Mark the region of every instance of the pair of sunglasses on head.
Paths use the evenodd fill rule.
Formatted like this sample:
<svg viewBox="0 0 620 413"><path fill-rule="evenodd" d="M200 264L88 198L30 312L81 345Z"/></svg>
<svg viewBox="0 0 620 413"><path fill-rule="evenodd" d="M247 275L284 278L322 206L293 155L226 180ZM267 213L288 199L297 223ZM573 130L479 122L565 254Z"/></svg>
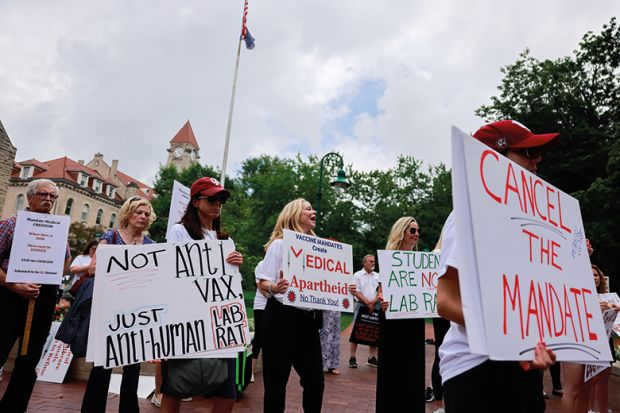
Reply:
<svg viewBox="0 0 620 413"><path fill-rule="evenodd" d="M230 196L221 193L212 196L200 195L195 198L198 199L206 199L208 203L213 203L220 202L221 204L225 204Z"/></svg>

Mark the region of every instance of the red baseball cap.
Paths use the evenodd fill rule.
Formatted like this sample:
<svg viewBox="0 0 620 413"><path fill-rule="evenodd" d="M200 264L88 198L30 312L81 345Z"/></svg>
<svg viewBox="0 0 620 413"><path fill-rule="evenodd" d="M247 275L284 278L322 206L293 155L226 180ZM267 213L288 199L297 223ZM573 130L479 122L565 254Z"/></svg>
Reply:
<svg viewBox="0 0 620 413"><path fill-rule="evenodd" d="M221 186L220 182L217 179L209 177L204 177L195 181L191 186L190 191L190 195L192 198L197 195L200 194L207 196L212 196L216 195L220 193L225 193L229 198L230 192Z"/></svg>
<svg viewBox="0 0 620 413"><path fill-rule="evenodd" d="M472 135L486 145L498 151L502 151L509 148L529 148L542 147L551 143L555 138L559 136L559 133L535 134L522 124L513 120L503 120L483 126Z"/></svg>

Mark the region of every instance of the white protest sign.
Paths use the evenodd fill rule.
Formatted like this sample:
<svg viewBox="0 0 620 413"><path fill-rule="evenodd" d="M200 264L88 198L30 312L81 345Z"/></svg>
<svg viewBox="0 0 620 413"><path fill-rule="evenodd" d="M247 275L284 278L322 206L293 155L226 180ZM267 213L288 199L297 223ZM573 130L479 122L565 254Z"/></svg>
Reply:
<svg viewBox="0 0 620 413"><path fill-rule="evenodd" d="M352 279L352 249L350 245L284 229L283 242L283 278L289 280L290 284L288 291L284 295L284 304L298 307L346 312L353 312L353 297L348 290L348 284Z"/></svg>
<svg viewBox="0 0 620 413"><path fill-rule="evenodd" d="M186 244L151 244L135 246L123 246L101 245L97 251L97 262L88 347L87 360L106 367L112 367L137 363L148 360L177 358L193 354L207 357L207 352L215 350L239 351L249 339L248 323L238 267L228 264L225 259L236 248L231 240L193 241Z"/></svg>
<svg viewBox="0 0 620 413"><path fill-rule="evenodd" d="M170 231L173 225L179 222L185 213L188 204L190 200L190 188L187 187L175 180L173 186L171 197L166 235L167 241L169 238Z"/></svg>
<svg viewBox="0 0 620 413"><path fill-rule="evenodd" d="M389 305L385 314L387 319L420 318L429 318L438 317L436 306L436 293L438 278L437 270L439 263L439 254L428 252L383 250L378 250L377 255L380 271L379 277L385 301L389 301Z"/></svg>
<svg viewBox="0 0 620 413"><path fill-rule="evenodd" d="M37 380L40 381L56 383L62 383L70 366L73 356L69 345L54 338L60 326L61 322L53 322L50 329L42 355L36 367Z"/></svg>
<svg viewBox="0 0 620 413"><path fill-rule="evenodd" d="M607 309L603 314L603 319L605 326L608 340L610 338L613 330L614 322L617 318L618 314L618 310L612 309ZM584 382L589 380L606 369L610 368L611 364L607 363L606 365L599 365L601 364L593 365L586 365L584 372Z"/></svg>
<svg viewBox="0 0 620 413"><path fill-rule="evenodd" d="M606 293L604 294L599 294L599 300L609 302L607 303L614 304L620 306L620 298L617 293ZM620 313L619 313L613 324L613 333L620 337Z"/></svg>
<svg viewBox="0 0 620 413"><path fill-rule="evenodd" d="M485 354L496 360L533 360L536 343L542 340L556 353L558 360L598 362L611 360L589 261L578 201L454 127L452 133L453 191L456 220L460 287L469 344L472 353Z"/></svg>
<svg viewBox="0 0 620 413"><path fill-rule="evenodd" d="M6 282L16 283L30 283L59 285L62 281L70 220L69 216L61 216L23 211L18 211Z"/></svg>

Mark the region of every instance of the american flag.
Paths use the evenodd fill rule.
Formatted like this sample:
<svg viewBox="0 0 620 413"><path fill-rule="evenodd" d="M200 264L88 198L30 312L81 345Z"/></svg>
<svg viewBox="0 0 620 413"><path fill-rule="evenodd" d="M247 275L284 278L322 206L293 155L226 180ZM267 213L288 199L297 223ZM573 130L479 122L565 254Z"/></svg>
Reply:
<svg viewBox="0 0 620 413"><path fill-rule="evenodd" d="M251 50L255 47L254 39L250 33L246 25L247 21L248 7L248 0L245 0L244 7L242 22L241 39L245 40L246 48Z"/></svg>

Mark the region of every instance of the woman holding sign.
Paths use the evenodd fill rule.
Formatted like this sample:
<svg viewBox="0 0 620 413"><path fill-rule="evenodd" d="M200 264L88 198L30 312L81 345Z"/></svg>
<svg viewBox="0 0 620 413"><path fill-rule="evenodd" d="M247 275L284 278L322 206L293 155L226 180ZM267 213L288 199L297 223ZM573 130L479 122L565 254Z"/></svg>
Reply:
<svg viewBox="0 0 620 413"><path fill-rule="evenodd" d="M382 312L380 318L378 366L376 397L376 409L377 413L401 411L403 406L407 406L407 412L425 412L425 397L424 392L425 376L424 319L414 319L386 320L385 313L389 306L389 302L384 299L379 285ZM392 226L385 249L390 250L412 251L417 248L420 235L419 227L415 218L407 216L399 219Z"/></svg>
<svg viewBox="0 0 620 413"><path fill-rule="evenodd" d="M134 196L126 201L121 208L119 215L119 230L112 229L103 234L99 244L128 245L138 245L155 243L144 234L156 218L149 200L138 196ZM112 369L107 369L101 366L96 366L91 369L81 408L82 413L102 413L106 411L106 407L109 384L111 379ZM140 372L140 364L131 364L123 367L123 373L120 392L119 407L119 412L139 412L137 391ZM89 272L94 273L96 265L96 252L95 250Z"/></svg>
<svg viewBox="0 0 620 413"><path fill-rule="evenodd" d="M487 356L473 353L470 350L461 297L461 286L471 282L478 275L459 270L458 242L465 242L458 239L454 210L449 216L442 230L442 251L438 270L439 278L437 293L438 312L441 317L451 321L450 328L439 351L440 357L440 370L444 391L444 403L447 413L490 412L499 410L503 412L526 413L544 412L545 408L543 393L541 371L534 369L544 369L555 362L555 354L540 341L535 348L534 359L530 362L502 361L490 360ZM537 172L538 165L542 158L542 152L558 135L557 133L536 135L520 123L508 119L483 126L472 136L533 174Z"/></svg>
<svg viewBox="0 0 620 413"><path fill-rule="evenodd" d="M229 239L228 235L221 230L221 212L222 206L230 196L230 192L222 187L216 179L208 177L204 177L195 181L190 188L190 201L180 223L174 225L171 229L168 241L172 243L186 243L195 240L208 240ZM227 358L228 374L228 381L213 393L204 396L213 398L212 413L228 413L232 411L236 400L235 377L235 358ZM162 378L161 390L163 394L161 405L163 413L179 412L182 398L167 394L166 374ZM240 266L243 262L243 255L236 251L232 251L225 259L228 264Z"/></svg>
<svg viewBox="0 0 620 413"><path fill-rule="evenodd" d="M260 289L270 295L262 320L264 395L264 413L281 413L285 410L286 387L292 366L300 376L300 382L303 388L303 408L305 413L317 413L321 411L324 386L321 349L319 330L322 324L321 311L312 311L283 305L283 294L288 289L289 281L282 278L283 242L283 231L287 229L301 233L314 235L313 230L316 224L316 213L309 202L301 198L288 202L279 215L270 238L265 246L266 253L261 270L257 277Z"/></svg>

